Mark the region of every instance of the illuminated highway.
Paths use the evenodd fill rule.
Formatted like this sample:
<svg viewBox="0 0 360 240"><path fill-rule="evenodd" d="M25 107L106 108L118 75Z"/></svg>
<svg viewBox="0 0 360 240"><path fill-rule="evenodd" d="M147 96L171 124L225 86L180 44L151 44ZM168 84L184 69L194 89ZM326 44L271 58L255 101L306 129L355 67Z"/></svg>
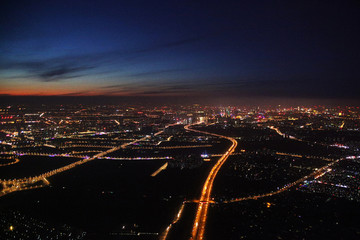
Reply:
<svg viewBox="0 0 360 240"><path fill-rule="evenodd" d="M172 221L161 235L159 239L162 240L166 240L168 234L172 226L177 223L180 219L184 209L185 205L187 202L188 201L184 201L181 206L179 210L175 216L174 220Z"/></svg>
<svg viewBox="0 0 360 240"><path fill-rule="evenodd" d="M5 166L7 166L15 164L21 161L17 158L15 158L13 162L0 164L0 167Z"/></svg>
<svg viewBox="0 0 360 240"><path fill-rule="evenodd" d="M162 146L143 147L131 147L131 149L156 149L154 148L159 149L178 149L195 148L206 148L204 147L208 148L214 146L212 145L206 144L208 145L193 145L177 146L166 146L160 147Z"/></svg>
<svg viewBox="0 0 360 240"><path fill-rule="evenodd" d="M203 186L196 214L190 239L196 240L199 239L199 240L204 238L205 227L207 218L208 208L211 203L211 194L213 183L218 172L224 163L227 159L234 151L237 146L237 141L233 138L225 136L203 131L195 130L190 128L191 124L184 127L187 130L204 134L215 136L221 138L227 139L232 142L231 146L221 157L213 167L210 172Z"/></svg>
<svg viewBox="0 0 360 240"><path fill-rule="evenodd" d="M311 177L314 177L315 179L320 177L326 173L333 171L330 167L341 160L343 160L346 158L342 158L332 162L317 170L306 176L284 186L275 191L268 193L251 196L239 198L236 198L228 201L224 201L224 203L230 203L243 201L248 200L258 200L256 199L272 196L281 193L298 184L302 182Z"/></svg>
<svg viewBox="0 0 360 240"><path fill-rule="evenodd" d="M57 169L47 172L37 176L18 179L4 180L0 180L3 187L2 191L0 193L0 197L12 192L38 188L45 186L49 184L49 182L46 178L50 177L56 174L66 171L75 167L96 159L101 158L108 154L118 150L126 147L139 141L144 141L152 136L145 136L145 137L133 141L128 143L125 143L121 145L97 154L90 158L85 158L78 161ZM156 136L164 132L161 130L153 135ZM167 127L178 124L176 123L166 126Z"/></svg>
<svg viewBox="0 0 360 240"><path fill-rule="evenodd" d="M40 153L24 152L20 152L12 151L10 152L0 152L0 154L5 154L21 156L37 156L56 157L79 158L90 158L89 156L83 155L64 154L48 153ZM99 157L96 159L116 160L156 160L173 159L173 157L169 156L163 156L159 157ZM14 164L19 162L19 160L13 162L4 164L0 164L0 166L4 166Z"/></svg>
<svg viewBox="0 0 360 240"><path fill-rule="evenodd" d="M325 166L318 169L308 175L301 178L280 188L276 188L278 190L267 193L256 195L238 198L237 198L222 202L225 203L231 203L249 200L256 200L261 198L268 197L279 194L297 185L311 177L315 177L313 178L316 179L322 176L327 173L331 172L332 170L330 167L342 160L352 158L347 156L347 158L343 158L333 161ZM162 234L160 238L162 240L166 239L169 232L173 225L179 221L184 207L186 203L198 203L198 209L196 218L200 220L199 212L202 211L204 212L205 207L205 202L202 200L189 200L183 202L179 211L172 222L168 226ZM312 157L310 156L296 155L292 154L280 153L276 154L298 157ZM215 203L214 201L208 200L206 205ZM201 224L196 225L196 221L193 226L199 228ZM200 237L198 233L198 239L203 239L203 235ZM331 159L325 159L324 160L330 161ZM196 239L193 236L192 239ZM204 229L203 232L204 234Z"/></svg>
<svg viewBox="0 0 360 240"><path fill-rule="evenodd" d="M331 162L335 160L335 159L328 158L324 157L316 156L302 155L298 154L286 153L280 152L276 152L277 155L288 156L300 158L318 159L320 159L326 161L331 161Z"/></svg>
<svg viewBox="0 0 360 240"><path fill-rule="evenodd" d="M159 174L159 173L167 168L168 164L168 162L167 162L163 165L157 170L155 172L150 175L153 177L154 177Z"/></svg>
<svg viewBox="0 0 360 240"><path fill-rule="evenodd" d="M279 129L274 127L275 126L270 126L269 128L277 132L280 136L285 137L287 136L286 134L281 132ZM288 135L289 140L290 139L298 141L304 141L293 136Z"/></svg>

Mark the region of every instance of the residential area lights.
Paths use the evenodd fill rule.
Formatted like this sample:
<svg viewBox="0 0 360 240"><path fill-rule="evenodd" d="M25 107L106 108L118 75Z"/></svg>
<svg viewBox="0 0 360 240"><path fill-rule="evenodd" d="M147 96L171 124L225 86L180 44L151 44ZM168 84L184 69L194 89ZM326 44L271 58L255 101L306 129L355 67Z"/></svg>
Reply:
<svg viewBox="0 0 360 240"><path fill-rule="evenodd" d="M50 171L34 177L30 177L19 179L4 180L0 180L0 182L4 187L0 193L0 197L12 192L26 190L43 187L49 184L49 182L46 178L50 177L57 174L68 170L78 166L96 159L101 158L108 154L135 143L140 141L144 141L151 136L145 136L145 137L133 141L128 143L125 143L121 145L97 154L90 158L85 158L78 161L57 169ZM164 132L161 130L153 135L156 136ZM167 126L177 125L175 124L171 124Z"/></svg>

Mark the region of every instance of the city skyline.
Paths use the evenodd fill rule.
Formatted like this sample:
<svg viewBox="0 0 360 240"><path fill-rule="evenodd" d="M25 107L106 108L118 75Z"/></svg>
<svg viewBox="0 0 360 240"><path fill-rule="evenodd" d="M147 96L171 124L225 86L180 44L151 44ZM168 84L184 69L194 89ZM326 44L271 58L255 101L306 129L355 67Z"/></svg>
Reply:
<svg viewBox="0 0 360 240"><path fill-rule="evenodd" d="M190 239L287 239L319 239L319 235L330 238L358 239L360 234L358 224L351 220L359 214L360 208L360 144L359 126L360 108L352 106L266 107L237 105L219 106L196 104L166 104L157 105L135 104L66 104L0 104L0 239L41 239L52 238L68 240L129 239L158 239L163 240Z"/></svg>

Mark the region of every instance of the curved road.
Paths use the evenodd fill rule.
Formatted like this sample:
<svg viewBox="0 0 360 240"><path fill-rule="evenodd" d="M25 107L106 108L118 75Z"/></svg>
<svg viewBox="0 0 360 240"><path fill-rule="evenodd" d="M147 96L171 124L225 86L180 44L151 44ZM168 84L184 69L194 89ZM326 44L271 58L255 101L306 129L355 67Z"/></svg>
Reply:
<svg viewBox="0 0 360 240"><path fill-rule="evenodd" d="M237 146L237 141L233 138L221 135L203 131L191 129L190 126L192 125L186 125L184 128L187 130L217 137L227 139L232 142L231 146L221 157L213 167L210 172L205 182L201 193L200 200L198 204L196 215L193 226L191 240L203 239L205 230L207 216L209 204L211 204L211 193L213 185L214 180L218 172L224 163L227 159L234 151Z"/></svg>

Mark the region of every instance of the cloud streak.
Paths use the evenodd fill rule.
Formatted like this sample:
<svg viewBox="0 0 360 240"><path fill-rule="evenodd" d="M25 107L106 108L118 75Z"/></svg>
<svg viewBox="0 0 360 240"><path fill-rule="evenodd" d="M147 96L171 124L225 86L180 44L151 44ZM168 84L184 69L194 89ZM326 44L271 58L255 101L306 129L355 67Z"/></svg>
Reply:
<svg viewBox="0 0 360 240"><path fill-rule="evenodd" d="M100 71L100 74L113 73L119 71L119 67L130 64L138 64L139 62L134 63L133 60L141 56L166 49L178 46L184 46L205 39L202 37L193 37L184 39L162 43L151 45L153 46L141 47L136 49L107 51L98 53L80 54L67 55L39 60L16 61L2 58L0 61L0 77L1 75L1 71L8 70L14 70L22 73L14 77L31 78L35 78L43 82L49 82L65 80L71 78L75 78L87 75L95 74ZM163 70L135 73L127 75L127 77L142 77L181 71L185 69L165 69ZM118 68L111 71L101 71L102 67L111 65L115 64Z"/></svg>
<svg viewBox="0 0 360 240"><path fill-rule="evenodd" d="M82 76L82 74L78 74L86 70L91 69L93 68L91 67L75 67L63 66L59 66L61 67L56 67L53 69L49 69L46 71L40 74L39 75L44 82L49 82L67 79L72 78L76 78Z"/></svg>
<svg viewBox="0 0 360 240"><path fill-rule="evenodd" d="M187 69L183 69L179 68L180 69L166 69L162 70L152 71L137 73L126 75L124 76L129 77L145 77L149 76L160 75L170 73L172 73L184 71Z"/></svg>

